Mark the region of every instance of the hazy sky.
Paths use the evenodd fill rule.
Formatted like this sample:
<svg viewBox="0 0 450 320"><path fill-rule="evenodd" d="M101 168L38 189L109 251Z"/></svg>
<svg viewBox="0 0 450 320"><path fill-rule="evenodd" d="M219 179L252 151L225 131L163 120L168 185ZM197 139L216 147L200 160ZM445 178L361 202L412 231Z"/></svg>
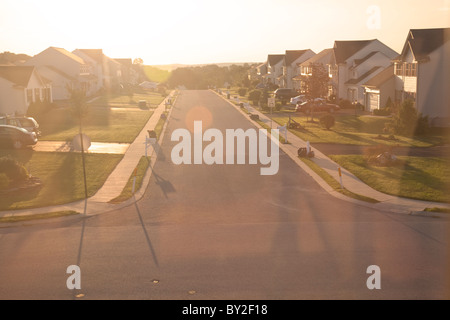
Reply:
<svg viewBox="0 0 450 320"><path fill-rule="evenodd" d="M6 51L35 55L50 46L62 47L70 51L79 48L103 49L105 54L113 58L142 58L145 64L236 62L254 62L265 61L268 54L283 53L287 50L311 49L317 53L323 49L333 46L335 40L379 39L397 52L401 50L409 29L422 28L450 27L450 0L250 0L228 0L224 1L206 0L129 0L125 1L107 0L78 0L74 1L58 0L0 0L0 52Z"/></svg>

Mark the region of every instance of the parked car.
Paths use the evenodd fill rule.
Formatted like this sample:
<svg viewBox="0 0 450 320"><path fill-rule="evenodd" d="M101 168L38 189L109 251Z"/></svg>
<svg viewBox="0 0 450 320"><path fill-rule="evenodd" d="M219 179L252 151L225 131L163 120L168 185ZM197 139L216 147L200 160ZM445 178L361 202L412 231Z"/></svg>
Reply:
<svg viewBox="0 0 450 320"><path fill-rule="evenodd" d="M300 104L298 104L295 110L297 112L302 112L308 114L312 113L311 112L311 111L316 112L327 112L332 113L337 112L341 109L340 108L339 106L335 104L329 103L325 100L320 98L313 101L304 102Z"/></svg>
<svg viewBox="0 0 450 320"><path fill-rule="evenodd" d="M139 108L143 109L147 109L148 107L147 101L145 100L139 100L138 105Z"/></svg>
<svg viewBox="0 0 450 320"><path fill-rule="evenodd" d="M291 89L284 88L280 88L274 91L274 97L277 99L284 100L288 100L288 101L293 97L298 95L298 94L295 90Z"/></svg>
<svg viewBox="0 0 450 320"><path fill-rule="evenodd" d="M28 146L35 145L38 141L36 133L27 131L26 129L14 126L8 125L0 125L0 146L5 147L11 147L17 149L24 148L22 147Z"/></svg>
<svg viewBox="0 0 450 320"><path fill-rule="evenodd" d="M9 125L18 127L23 128L30 132L34 132L38 138L41 134L41 133L39 129L39 125L35 119L31 117L19 117L13 116L15 117L0 117L0 125Z"/></svg>
<svg viewBox="0 0 450 320"><path fill-rule="evenodd" d="M306 102L306 98L305 95L300 95L296 96L290 99L290 103L295 106L298 104L305 102Z"/></svg>

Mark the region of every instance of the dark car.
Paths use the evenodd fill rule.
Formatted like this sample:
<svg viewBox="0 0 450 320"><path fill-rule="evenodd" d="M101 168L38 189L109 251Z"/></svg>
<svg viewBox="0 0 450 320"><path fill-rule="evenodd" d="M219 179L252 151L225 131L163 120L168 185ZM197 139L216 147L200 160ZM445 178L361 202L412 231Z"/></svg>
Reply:
<svg viewBox="0 0 450 320"><path fill-rule="evenodd" d="M11 117L7 116L9 117L0 117L0 125L9 125L18 127L23 128L30 132L34 132L38 138L41 134L41 133L39 129L39 125L35 119L31 117L19 117L13 116L15 117Z"/></svg>
<svg viewBox="0 0 450 320"><path fill-rule="evenodd" d="M7 125L0 125L0 147L11 147L17 149L36 144L38 140L36 135L34 132L30 132L25 129L19 127Z"/></svg>
<svg viewBox="0 0 450 320"><path fill-rule="evenodd" d="M295 90L291 89L284 88L280 88L276 90L275 89L274 96L277 99L290 101L290 99L298 95L298 94Z"/></svg>
<svg viewBox="0 0 450 320"><path fill-rule="evenodd" d="M298 112L302 112L308 114L312 112L327 112L332 113L337 112L341 109L338 105L330 103L323 99L316 99L315 101L311 101L305 102L302 103L297 105L295 110Z"/></svg>

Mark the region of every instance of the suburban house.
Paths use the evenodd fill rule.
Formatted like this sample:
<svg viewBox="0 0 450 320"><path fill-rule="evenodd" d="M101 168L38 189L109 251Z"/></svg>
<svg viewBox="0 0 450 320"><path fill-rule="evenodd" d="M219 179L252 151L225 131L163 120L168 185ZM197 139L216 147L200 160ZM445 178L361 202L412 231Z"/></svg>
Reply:
<svg viewBox="0 0 450 320"><path fill-rule="evenodd" d="M413 100L418 111L424 115L428 116L432 126L450 126L450 93L449 86L450 64L450 28L440 28L436 29L411 29L409 32L401 53L394 61L395 67L395 76L401 80L402 85L398 93L401 100L409 99Z"/></svg>
<svg viewBox="0 0 450 320"><path fill-rule="evenodd" d="M387 103L389 100L393 103L399 101L398 89L401 88L402 84L401 80L394 75L394 63L363 84L364 90L364 102L365 110L372 111L386 107Z"/></svg>
<svg viewBox="0 0 450 320"><path fill-rule="evenodd" d="M52 88L53 100L64 100L70 98L70 88L79 87L86 91L87 96L94 94L97 90L97 79L91 72L90 66L81 58L62 48L50 47L34 56L24 63L25 66L35 66L40 74L41 75L52 82Z"/></svg>
<svg viewBox="0 0 450 320"><path fill-rule="evenodd" d="M257 66L256 69L257 79L263 82L265 74L266 76L267 74L267 61Z"/></svg>
<svg viewBox="0 0 450 320"><path fill-rule="evenodd" d="M114 59L115 61L120 63L121 67L121 72L122 82L125 84L137 85L139 82L139 75L137 71L133 68L132 60L133 59L130 58L126 59Z"/></svg>
<svg viewBox="0 0 450 320"><path fill-rule="evenodd" d="M0 66L0 115L22 114L26 114L29 106L32 102L39 101L47 101L52 102L52 88L50 82L42 77L33 66Z"/></svg>
<svg viewBox="0 0 450 320"><path fill-rule="evenodd" d="M283 73L280 77L281 87L293 89L294 87L294 82L293 78L294 78L300 74L299 66L301 63L315 55L313 51L309 49L304 50L286 50L284 57Z"/></svg>
<svg viewBox="0 0 450 320"><path fill-rule="evenodd" d="M311 65L314 64L321 64L328 72L330 80L329 85L328 94L326 95L330 96L334 94L337 87L336 78L337 77L333 77L332 69L335 64L334 59L333 48L329 48L323 50L305 61L299 64L298 69L298 75L293 78L294 89L300 91L304 90L305 85L304 81L305 77L312 76L313 71Z"/></svg>
<svg viewBox="0 0 450 320"><path fill-rule="evenodd" d="M117 89L122 82L122 77L121 64L113 59L110 58L104 54L102 49L75 49L72 53L77 56L83 59L89 65L92 70L93 74L98 78L97 86L97 90L105 89L108 90L113 90Z"/></svg>
<svg viewBox="0 0 450 320"><path fill-rule="evenodd" d="M343 41L335 41L333 49L335 65L330 68L336 79L337 88L335 96L339 99L345 99L349 100L353 103L357 103L364 104L364 89L363 84L368 81L382 71L392 63L392 59L398 56L396 52L378 40L375 39L371 40Z"/></svg>
<svg viewBox="0 0 450 320"><path fill-rule="evenodd" d="M272 83L270 84L275 84L281 87L280 78L283 74L284 57L286 56L283 54L269 54L267 60L267 73L264 77L265 81L264 80L265 84Z"/></svg>

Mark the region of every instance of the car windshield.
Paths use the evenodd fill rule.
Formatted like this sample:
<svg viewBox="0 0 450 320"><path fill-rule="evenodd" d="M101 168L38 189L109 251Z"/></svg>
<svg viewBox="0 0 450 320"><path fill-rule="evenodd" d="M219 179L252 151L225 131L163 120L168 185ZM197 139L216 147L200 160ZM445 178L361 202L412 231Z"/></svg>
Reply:
<svg viewBox="0 0 450 320"><path fill-rule="evenodd" d="M22 125L22 126L29 127L33 127L35 126L34 122L30 119L21 119L20 122Z"/></svg>

